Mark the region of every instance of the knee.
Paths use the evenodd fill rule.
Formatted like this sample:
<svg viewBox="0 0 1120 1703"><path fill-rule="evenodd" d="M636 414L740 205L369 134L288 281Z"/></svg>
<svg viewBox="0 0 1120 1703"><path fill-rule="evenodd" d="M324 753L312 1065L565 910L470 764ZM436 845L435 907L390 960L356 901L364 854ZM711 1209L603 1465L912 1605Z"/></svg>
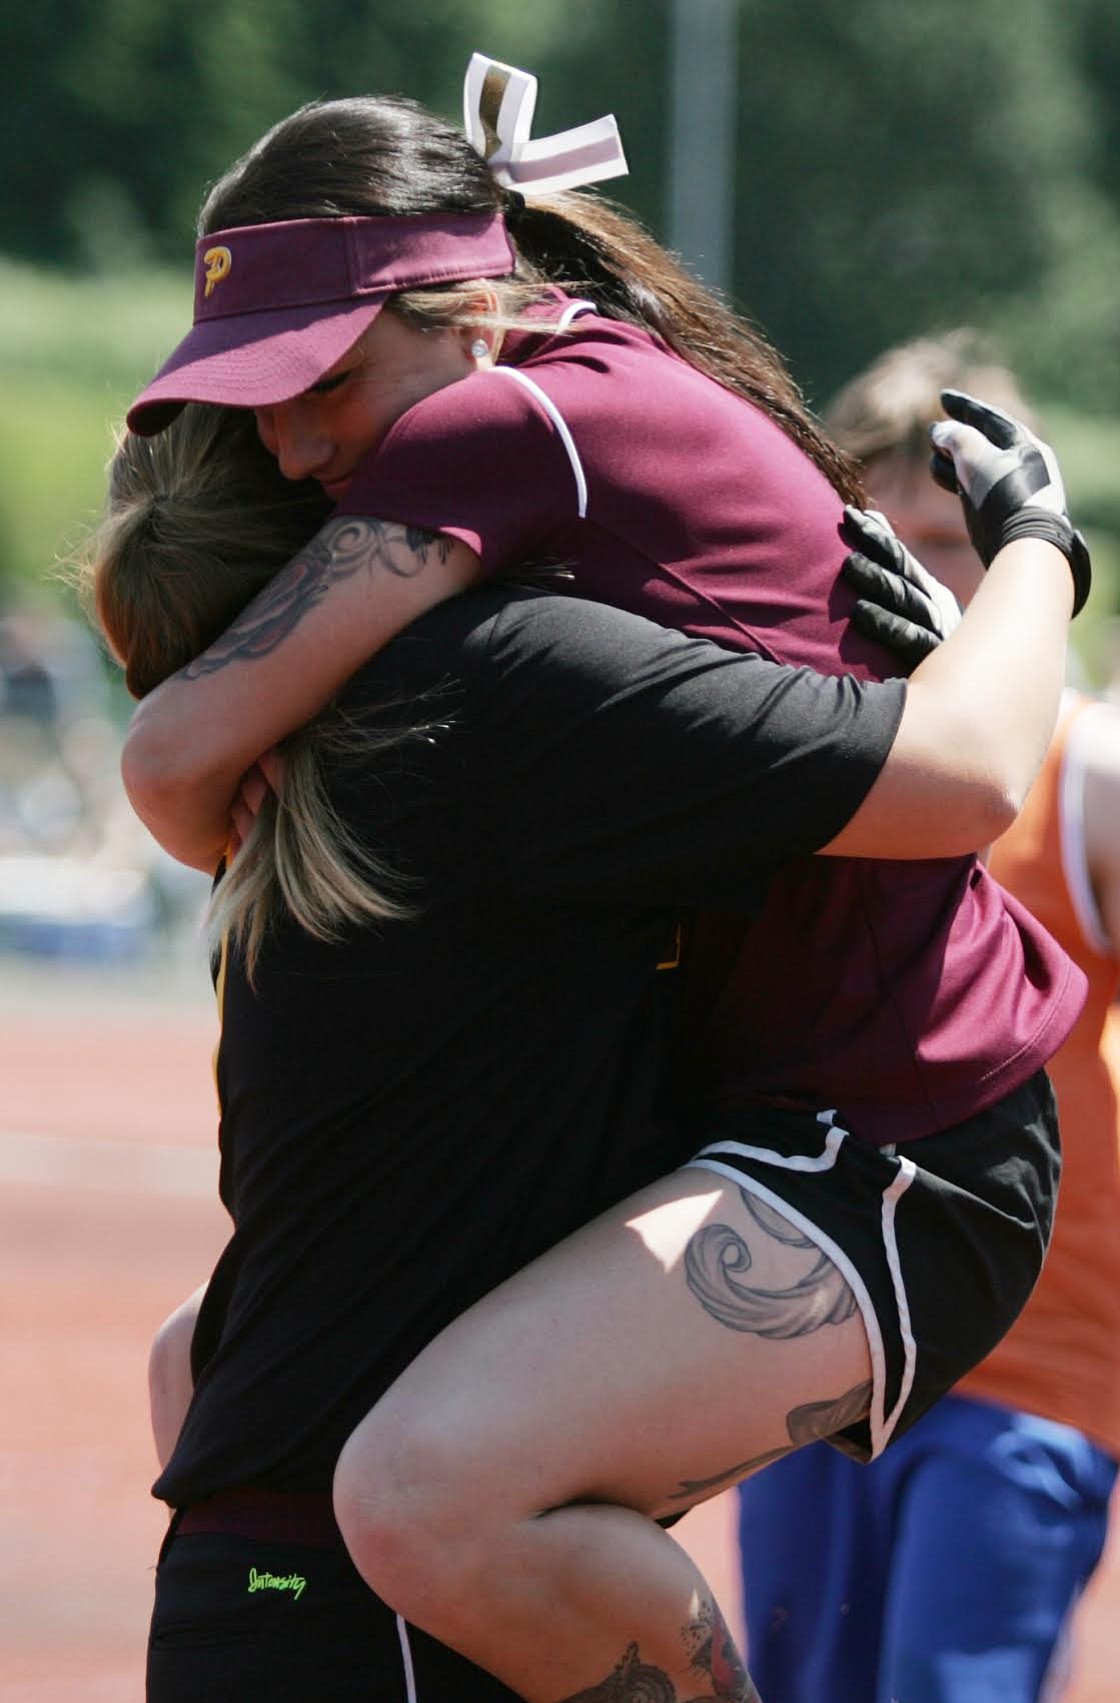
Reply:
<svg viewBox="0 0 1120 1703"><path fill-rule="evenodd" d="M367 1584L391 1607L413 1623L431 1630L456 1615L456 1606L468 1600L481 1567L485 1540L457 1440L439 1415L420 1410L390 1395L376 1406L345 1443L335 1469L333 1491L336 1520L350 1555Z"/></svg>

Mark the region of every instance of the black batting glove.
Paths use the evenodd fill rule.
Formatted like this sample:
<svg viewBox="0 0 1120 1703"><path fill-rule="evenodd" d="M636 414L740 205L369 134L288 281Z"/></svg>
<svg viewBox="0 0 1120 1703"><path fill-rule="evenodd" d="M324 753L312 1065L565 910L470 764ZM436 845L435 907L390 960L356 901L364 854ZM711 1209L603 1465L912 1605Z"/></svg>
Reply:
<svg viewBox="0 0 1120 1703"><path fill-rule="evenodd" d="M932 424L930 434L934 447L930 465L932 476L944 488L960 495L971 541L986 569L1003 546L1019 538L1036 537L1059 547L1070 563L1075 588L1074 615L1084 606L1091 585L1091 565L1085 541L1070 521L1061 473L1054 451L1010 415L959 391L943 390L940 400L950 419Z"/></svg>
<svg viewBox="0 0 1120 1703"><path fill-rule="evenodd" d="M907 674L946 637L960 621L961 611L949 590L932 576L898 539L885 516L877 511L845 507L842 535L853 550L844 562L840 575L859 595L851 616L852 624L863 635L895 653Z"/></svg>

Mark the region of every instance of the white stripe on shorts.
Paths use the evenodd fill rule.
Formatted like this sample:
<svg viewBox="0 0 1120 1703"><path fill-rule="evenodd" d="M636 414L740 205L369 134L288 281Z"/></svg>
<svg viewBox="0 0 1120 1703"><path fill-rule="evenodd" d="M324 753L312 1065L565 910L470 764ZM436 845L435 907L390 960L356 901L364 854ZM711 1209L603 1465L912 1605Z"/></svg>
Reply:
<svg viewBox="0 0 1120 1703"><path fill-rule="evenodd" d="M401 1649L406 1691L406 1703L419 1703L407 1624L400 1614L395 1617Z"/></svg>
<svg viewBox="0 0 1120 1703"><path fill-rule="evenodd" d="M914 1180L915 1168L909 1159L897 1159L898 1172L882 1198L881 1231L899 1316L903 1366L899 1397L889 1416L885 1413L887 1368L880 1322L864 1280L846 1253L820 1228L782 1198L733 1165L719 1161L718 1154L747 1158L780 1169L803 1173L822 1172L832 1169L848 1132L833 1122L834 1112L822 1112L817 1119L828 1127L823 1151L818 1155L786 1155L771 1149L729 1140L716 1142L700 1150L684 1167L716 1172L768 1204L807 1237L837 1266L848 1284L859 1307L867 1336L872 1366L872 1398L869 1424L873 1459L880 1455L892 1436L912 1388L916 1367L916 1345L912 1333L908 1301L898 1252L895 1224L897 1201Z"/></svg>
<svg viewBox="0 0 1120 1703"><path fill-rule="evenodd" d="M885 1250L895 1294L904 1359L898 1401L886 1421L882 1447L890 1440L912 1390L916 1369L917 1346L913 1336L909 1307L896 1236L895 1217L898 1201L913 1182L916 1172L913 1162L906 1157L895 1157L900 1170L891 1186L884 1192L882 1207L882 1226Z"/></svg>

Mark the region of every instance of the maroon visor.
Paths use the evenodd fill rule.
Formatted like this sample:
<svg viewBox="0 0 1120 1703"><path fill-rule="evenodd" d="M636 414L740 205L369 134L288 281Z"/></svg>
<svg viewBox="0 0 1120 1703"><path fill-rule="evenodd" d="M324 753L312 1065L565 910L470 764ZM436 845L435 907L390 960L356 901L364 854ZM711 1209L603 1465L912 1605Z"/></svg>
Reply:
<svg viewBox="0 0 1120 1703"><path fill-rule="evenodd" d="M153 435L165 428L188 400L252 408L285 402L315 384L353 346L394 292L443 283L509 275L516 260L500 213L306 219L228 229L200 238L196 250L194 327L127 412L127 426L138 435Z"/></svg>

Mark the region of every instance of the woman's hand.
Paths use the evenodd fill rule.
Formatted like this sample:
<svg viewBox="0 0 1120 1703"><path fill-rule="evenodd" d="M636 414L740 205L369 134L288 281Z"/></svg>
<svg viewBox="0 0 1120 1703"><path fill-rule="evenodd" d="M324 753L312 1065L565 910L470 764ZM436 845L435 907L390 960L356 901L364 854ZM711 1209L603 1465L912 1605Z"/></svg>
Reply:
<svg viewBox="0 0 1120 1703"><path fill-rule="evenodd" d="M986 569L1004 545L1029 536L1054 544L1068 559L1075 583L1074 615L1084 606L1091 585L1091 565L1085 542L1070 520L1062 477L1054 451L1010 415L959 391L942 391L941 403L951 418L931 425L930 433L934 446L930 471L941 487L960 494L970 538Z"/></svg>
<svg viewBox="0 0 1120 1703"><path fill-rule="evenodd" d="M231 807L232 827L230 854L232 858L246 843L252 832L257 816L270 789L261 766L257 762L242 777Z"/></svg>
<svg viewBox="0 0 1120 1703"><path fill-rule="evenodd" d="M942 462L937 477L956 479L978 550L990 567L956 630L918 665L909 682L904 712L888 759L859 810L824 851L831 855L890 857L954 856L966 845L983 846L1005 831L1024 802L1052 735L1063 685L1066 638L1071 604L1088 589L1088 556L1066 513L1064 489L1053 453L1006 415L955 392L943 396L948 411L966 416L933 427Z"/></svg>
<svg viewBox="0 0 1120 1703"><path fill-rule="evenodd" d="M852 625L863 635L893 652L909 673L960 623L961 611L951 592L924 568L899 540L885 516L878 511L845 507L842 536L854 549L841 568L841 577L860 594L851 614Z"/></svg>
<svg viewBox="0 0 1120 1703"><path fill-rule="evenodd" d="M283 758L274 747L263 754L242 777L231 810L234 832L231 841L230 856L234 855L248 840L261 809L270 793L279 799L283 789L284 769Z"/></svg>

